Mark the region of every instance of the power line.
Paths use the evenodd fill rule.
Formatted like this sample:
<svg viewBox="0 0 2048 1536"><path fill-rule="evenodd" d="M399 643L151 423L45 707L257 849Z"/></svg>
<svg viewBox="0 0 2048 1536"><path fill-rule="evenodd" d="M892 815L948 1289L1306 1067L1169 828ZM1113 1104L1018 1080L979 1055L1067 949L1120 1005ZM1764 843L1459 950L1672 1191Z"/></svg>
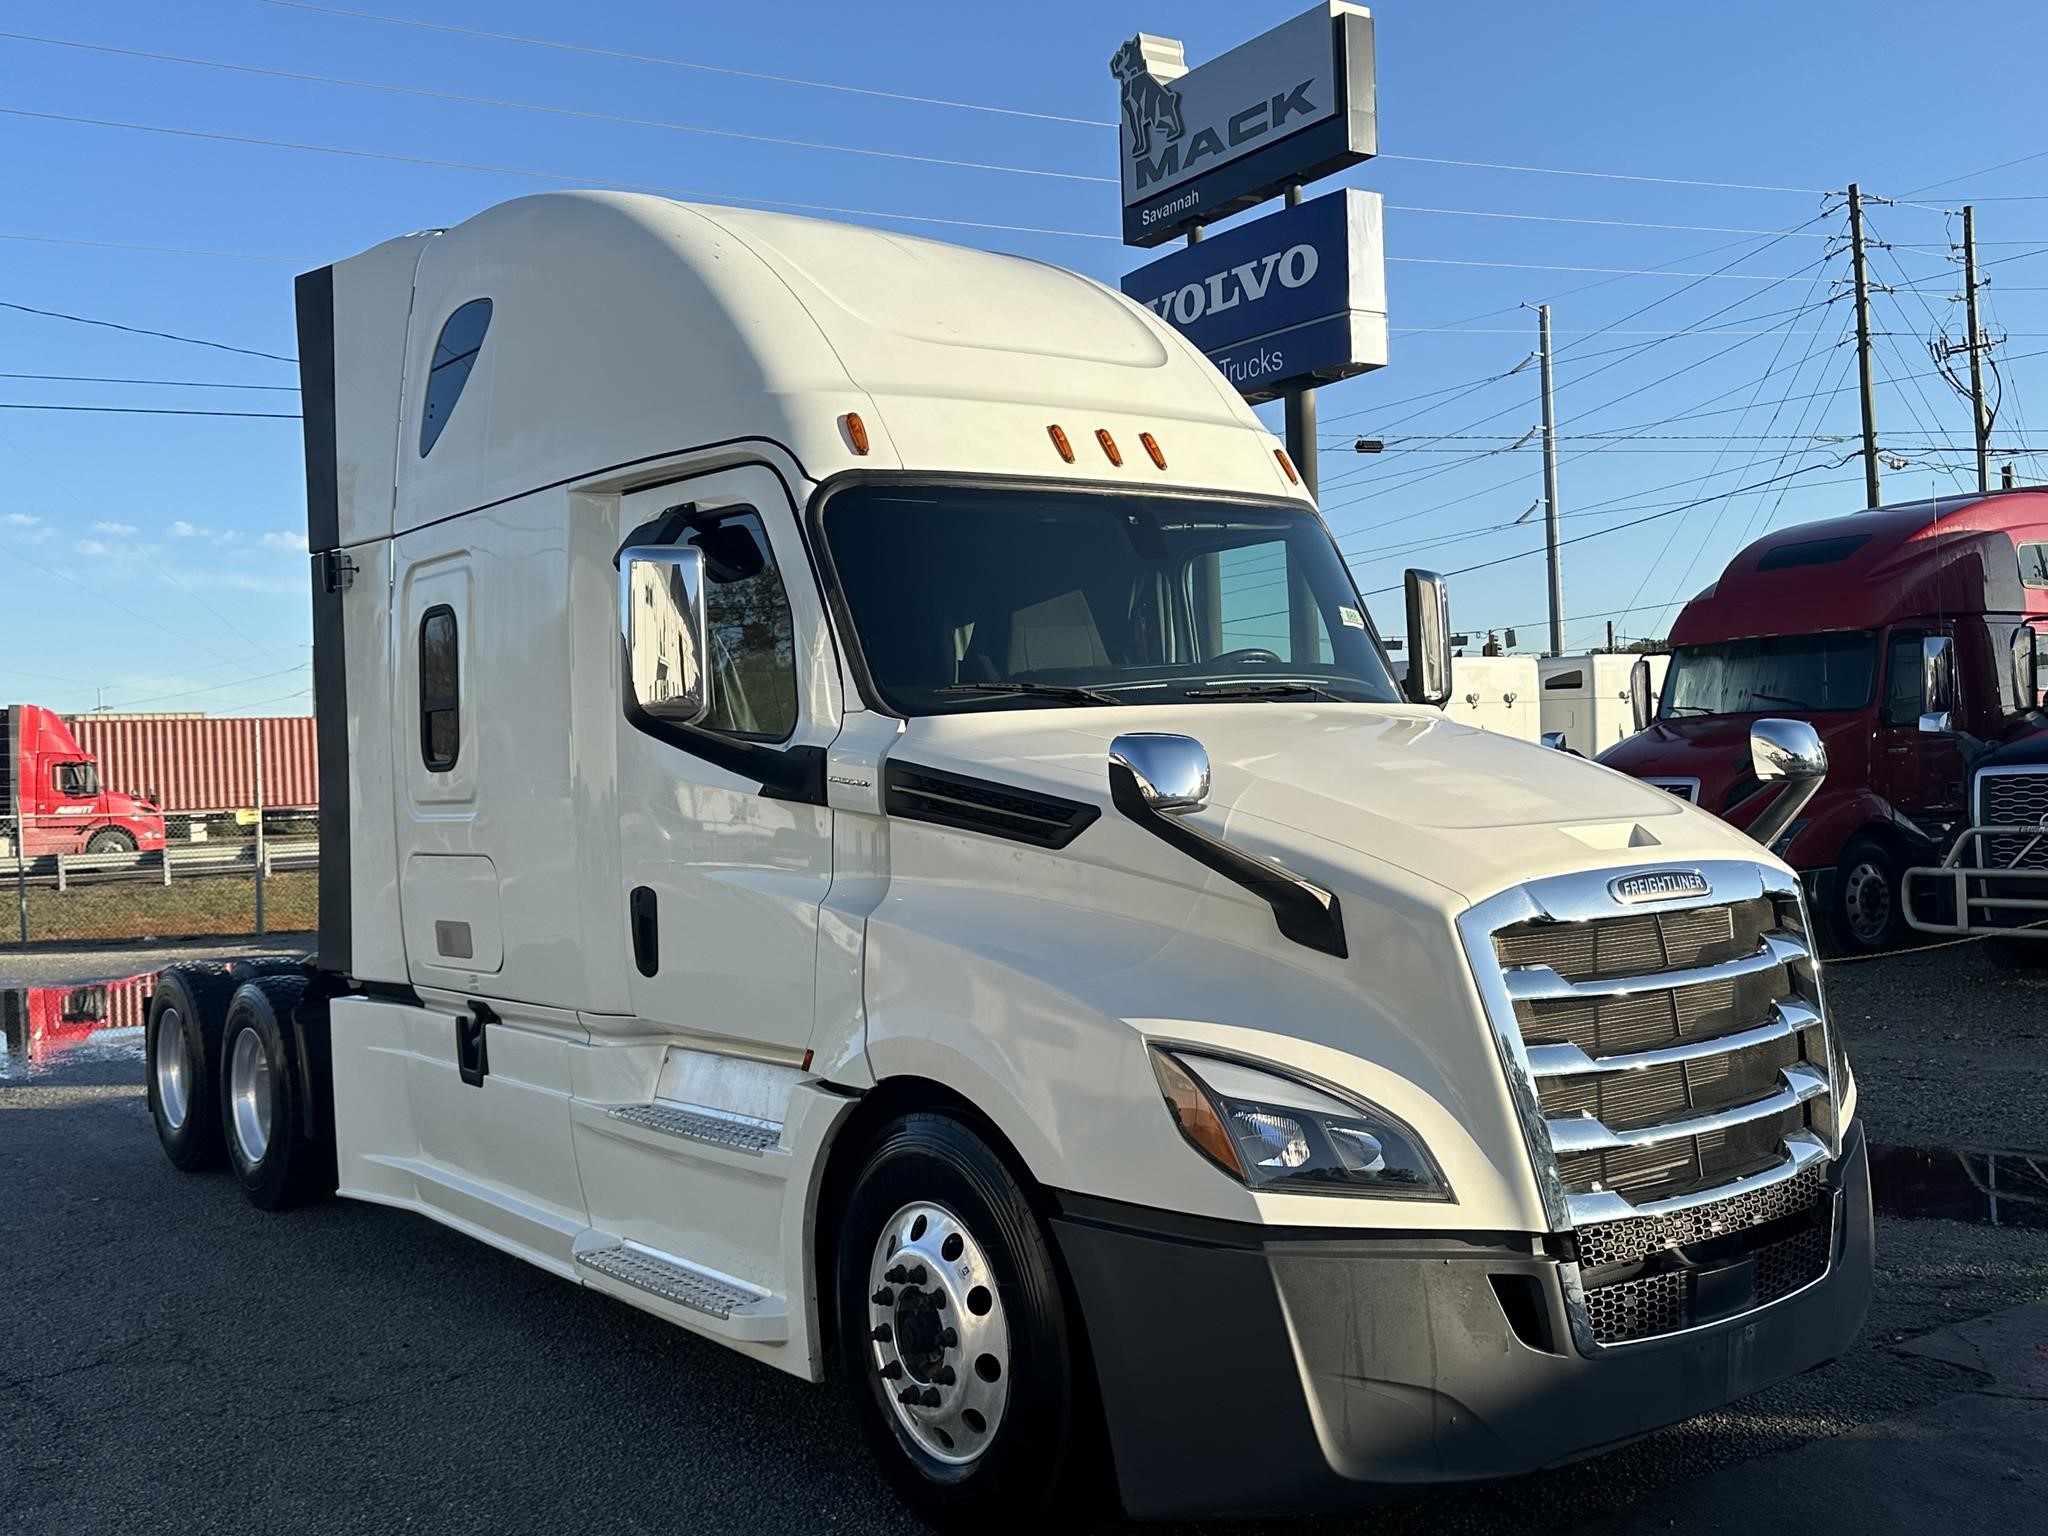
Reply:
<svg viewBox="0 0 2048 1536"><path fill-rule="evenodd" d="M1078 117L801 78L548 39L544 39L417 19L391 16L312 3L307 0L259 0L274 6L537 47L776 83L919 104L1100 128L1116 126L1113 121Z"/></svg>
<svg viewBox="0 0 2048 1536"><path fill-rule="evenodd" d="M1457 159L1442 157L1385 153L1375 157L1384 160L1491 170L1703 188L1823 196L1830 195L1833 189L1823 189L1671 177L1651 175L1571 169Z"/></svg>
<svg viewBox="0 0 2048 1536"><path fill-rule="evenodd" d="M200 140L524 178L558 184L648 193L673 198L699 199L846 216L1117 242L1122 238L1115 234L885 211L765 198L743 193L715 193L665 186L420 156L120 121L0 106L0 115Z"/></svg>
<svg viewBox="0 0 2048 1536"><path fill-rule="evenodd" d="M19 402L0 402L0 410L70 413L136 414L164 416L291 420L302 420L301 413L238 411L152 407Z"/></svg>
<svg viewBox="0 0 2048 1536"><path fill-rule="evenodd" d="M0 372L0 379L190 388L298 393L298 386L197 380L15 372Z"/></svg>
<svg viewBox="0 0 2048 1536"><path fill-rule="evenodd" d="M28 34L0 31L0 39L270 78L565 117L634 127L649 128L764 144L977 170L1115 185L1112 177L974 161L818 141L790 138L662 120L339 77Z"/></svg>
<svg viewBox="0 0 2048 1536"><path fill-rule="evenodd" d="M1560 547L1607 536L1681 513L1699 505L1752 491L1781 480L1822 468L1840 468L1850 460L1847 456L1829 464L1805 466L1773 479L1679 505L1615 527L1597 530L1560 541ZM1443 573L1447 576L1466 574L1542 553L1544 549L1540 546ZM1400 590L1397 585L1377 589L1362 595L1373 596Z"/></svg>
<svg viewBox="0 0 2048 1536"><path fill-rule="evenodd" d="M743 193L717 193L652 184L352 148L21 109L0 106L0 114L31 119L209 141L534 179L562 185L598 187L689 199L701 199L857 217L1121 243L1121 237L1113 232L1069 229L974 220L765 198ZM1800 275L1770 276L1726 272L1693 273L1662 268L1604 268L1573 265L1487 261L1436 257L1388 256L1388 263L1605 274L1609 276L1670 277L1702 281L1716 277L1773 284Z"/></svg>
<svg viewBox="0 0 2048 1536"><path fill-rule="evenodd" d="M17 233L0 233L0 240L99 249L300 265L299 259L279 256L226 251Z"/></svg>
<svg viewBox="0 0 2048 1536"><path fill-rule="evenodd" d="M0 300L0 308L90 326L100 327L284 363L296 363L296 358L175 333L130 325L123 323ZM0 111L12 111L0 107Z"/></svg>

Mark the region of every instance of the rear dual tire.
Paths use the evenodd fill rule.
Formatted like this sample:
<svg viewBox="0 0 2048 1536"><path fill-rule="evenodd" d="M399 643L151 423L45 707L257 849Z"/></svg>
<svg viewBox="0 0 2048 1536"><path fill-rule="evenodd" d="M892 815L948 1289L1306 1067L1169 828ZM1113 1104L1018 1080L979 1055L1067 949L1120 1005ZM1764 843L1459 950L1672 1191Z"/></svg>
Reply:
<svg viewBox="0 0 2048 1536"><path fill-rule="evenodd" d="M332 1193L336 1184L332 1142L314 1142L305 1134L307 1077L303 1072L292 1019L311 981L305 975L273 975L245 982L235 993L224 1021L219 1084L219 1116L230 1167L251 1203L264 1210L286 1209Z"/></svg>
<svg viewBox="0 0 2048 1536"><path fill-rule="evenodd" d="M253 961L173 967L160 974L155 985L145 1031L145 1075L148 1106L167 1157L184 1172L230 1167L251 1202L264 1209L279 1209L333 1192L335 1181L332 1143L311 1141L305 1133L308 1074L302 1070L293 1016L304 1002L311 979L298 961L267 958Z"/></svg>

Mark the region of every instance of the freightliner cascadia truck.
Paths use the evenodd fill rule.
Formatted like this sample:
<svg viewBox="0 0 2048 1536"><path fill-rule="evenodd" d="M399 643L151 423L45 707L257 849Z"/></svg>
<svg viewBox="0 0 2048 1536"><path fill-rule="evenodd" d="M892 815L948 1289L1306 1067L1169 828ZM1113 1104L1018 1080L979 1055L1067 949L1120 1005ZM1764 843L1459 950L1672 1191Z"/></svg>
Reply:
<svg viewBox="0 0 2048 1536"><path fill-rule="evenodd" d="M299 279L322 810L318 960L262 975L167 971L152 997L146 1078L161 1142L181 1167L224 1161L259 1207L333 1192L418 1213L801 1378L841 1380L892 1486L939 1525L1042 1529L1047 1506L1110 1479L1127 1510L1148 1517L1338 1506L1394 1487L1508 1477L1626 1441L1837 1357L1858 1330L1871 1288L1873 1225L1853 1079L1825 1004L1800 886L1782 861L1701 809L1597 764L1445 720L1449 656L1440 582L1412 574L1406 695L1295 466L1217 372L1146 309L1066 270L858 227L610 193L550 193L380 246ZM1758 770L1793 781L1813 755L1758 726Z"/></svg>

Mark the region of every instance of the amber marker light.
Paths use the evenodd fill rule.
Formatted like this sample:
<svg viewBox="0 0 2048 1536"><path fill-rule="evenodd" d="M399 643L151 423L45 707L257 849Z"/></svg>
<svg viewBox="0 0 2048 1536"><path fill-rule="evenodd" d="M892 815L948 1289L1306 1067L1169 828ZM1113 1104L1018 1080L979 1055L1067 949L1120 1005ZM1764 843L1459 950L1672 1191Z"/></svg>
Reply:
<svg viewBox="0 0 2048 1536"><path fill-rule="evenodd" d="M863 421L859 413L849 412L840 418L853 450L857 455L866 456L870 450L869 438Z"/></svg>
<svg viewBox="0 0 2048 1536"><path fill-rule="evenodd" d="M1141 432L1140 441L1157 468L1163 471L1167 468L1167 462L1158 443L1150 432Z"/></svg>
<svg viewBox="0 0 2048 1536"><path fill-rule="evenodd" d="M1108 429L1097 429L1095 435L1100 446L1113 466L1121 467L1123 463L1122 455Z"/></svg>
<svg viewBox="0 0 2048 1536"><path fill-rule="evenodd" d="M1068 438L1063 429L1057 424L1050 424L1047 430L1053 444L1064 462L1071 464L1075 462L1075 455Z"/></svg>
<svg viewBox="0 0 2048 1536"><path fill-rule="evenodd" d="M1300 484L1299 476L1286 451L1277 447L1274 451L1276 459L1291 484Z"/></svg>

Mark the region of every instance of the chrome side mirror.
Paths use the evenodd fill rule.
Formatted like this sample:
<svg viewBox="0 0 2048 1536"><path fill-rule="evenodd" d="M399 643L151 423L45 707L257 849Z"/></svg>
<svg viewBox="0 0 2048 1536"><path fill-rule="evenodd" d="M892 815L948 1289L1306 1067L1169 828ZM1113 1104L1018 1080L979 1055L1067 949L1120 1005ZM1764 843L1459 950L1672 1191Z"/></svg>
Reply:
<svg viewBox="0 0 2048 1536"><path fill-rule="evenodd" d="M1749 828L1750 836L1767 848L1772 847L1818 791L1828 769L1827 753L1816 731L1809 722L1786 719L1761 719L1752 726L1750 741L1752 773L1763 783L1782 781L1784 786L1775 800L1762 811Z"/></svg>
<svg viewBox="0 0 2048 1536"><path fill-rule="evenodd" d="M701 550L692 546L630 547L621 552L621 623L625 649L627 705L657 721L672 725L695 726L708 716L713 702L707 611L704 602L705 559Z"/></svg>
<svg viewBox="0 0 2048 1536"><path fill-rule="evenodd" d="M1117 736L1110 745L1110 761L1129 770L1148 808L1161 813L1177 814L1197 810L1206 804L1211 785L1210 763L1206 750L1199 741L1184 735L1164 733L1130 733Z"/></svg>
<svg viewBox="0 0 2048 1536"><path fill-rule="evenodd" d="M1441 707L1451 696L1452 651L1445 578L1433 572L1409 568L1404 577L1407 635L1410 666L1404 689L1412 703Z"/></svg>
<svg viewBox="0 0 2048 1536"><path fill-rule="evenodd" d="M1651 724L1654 702L1651 697L1649 659L1645 656L1638 658L1631 669L1628 696L1631 706L1633 732L1640 733Z"/></svg>
<svg viewBox="0 0 2048 1536"><path fill-rule="evenodd" d="M1919 732L1931 734L1945 734L1951 730L1956 698L1954 643L1949 636L1927 636L1922 641L1922 710L1918 723Z"/></svg>
<svg viewBox="0 0 2048 1536"><path fill-rule="evenodd" d="M1560 751L1568 751L1567 737L1566 733L1561 731L1541 732L1540 743L1544 748Z"/></svg>

